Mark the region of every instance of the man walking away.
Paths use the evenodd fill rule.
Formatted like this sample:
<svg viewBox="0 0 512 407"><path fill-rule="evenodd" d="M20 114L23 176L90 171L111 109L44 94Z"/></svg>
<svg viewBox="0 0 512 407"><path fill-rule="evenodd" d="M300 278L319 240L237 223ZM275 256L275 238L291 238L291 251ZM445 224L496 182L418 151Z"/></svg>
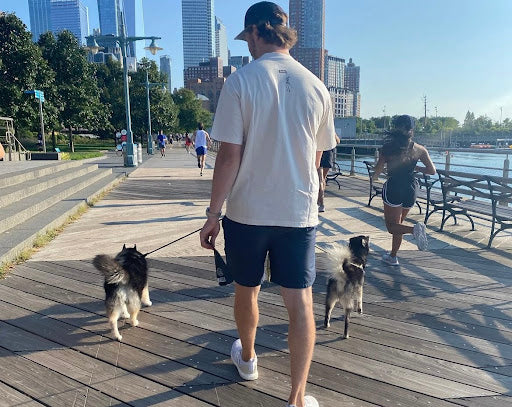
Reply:
<svg viewBox="0 0 512 407"><path fill-rule="evenodd" d="M239 336L232 346L231 357L241 377L246 380L258 379L257 358L254 348L258 319L258 297L267 253L270 259L271 281L281 286L281 292L289 317L288 343L290 348L291 388L287 406L314 407L319 405L314 397L304 395L315 342L315 322L313 312L312 286L315 278L315 238L318 213L317 201L319 186L318 168L322 151L335 148L333 115L330 96L324 84L314 75L290 56L289 49L296 43L296 32L287 26L288 16L279 6L271 2L259 2L250 7L245 16L245 28L236 38L246 41L254 61L229 76L223 87L219 100L211 137L221 141L214 171L210 206L207 210L207 219L200 233L201 244L204 248L213 249L220 229L219 219L224 200L228 197L225 216L222 221L224 232L227 262L235 281L235 295L234 314Z"/></svg>
<svg viewBox="0 0 512 407"><path fill-rule="evenodd" d="M198 129L194 132L193 137L193 141L195 146L198 163L198 167L200 168L200 174L202 177L205 163L205 159L207 152L207 147L211 144L211 140L209 135L203 128L203 124L198 122Z"/></svg>

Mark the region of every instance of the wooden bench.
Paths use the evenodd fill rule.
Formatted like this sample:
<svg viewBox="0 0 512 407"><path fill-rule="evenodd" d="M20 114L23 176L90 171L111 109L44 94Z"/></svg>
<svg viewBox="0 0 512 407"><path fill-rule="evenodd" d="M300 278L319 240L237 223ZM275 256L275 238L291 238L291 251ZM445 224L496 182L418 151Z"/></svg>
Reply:
<svg viewBox="0 0 512 407"><path fill-rule="evenodd" d="M452 218L457 225L457 216L464 216L471 222L471 230L475 230L473 218L483 219L491 222L491 230L487 248L491 247L494 237L501 231L512 228L512 209L509 205L512 201L512 179L459 172L438 171L439 184L443 198L440 202L432 201L433 209L427 214L426 221L433 212L442 211L442 219L440 229L442 231L448 219Z"/></svg>
<svg viewBox="0 0 512 407"><path fill-rule="evenodd" d="M338 176L342 176L343 175L339 166L335 161L333 166L330 170L326 177L326 186L330 181L334 181L338 185L338 189L340 189L341 185L339 181L337 180Z"/></svg>

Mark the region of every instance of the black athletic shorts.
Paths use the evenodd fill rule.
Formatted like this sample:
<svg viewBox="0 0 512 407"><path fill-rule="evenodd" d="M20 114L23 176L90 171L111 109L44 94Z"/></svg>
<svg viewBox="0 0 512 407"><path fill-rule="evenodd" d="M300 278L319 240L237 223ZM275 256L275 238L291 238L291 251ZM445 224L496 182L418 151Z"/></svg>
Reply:
<svg viewBox="0 0 512 407"><path fill-rule="evenodd" d="M385 204L392 207L401 207L405 209L409 209L413 207L416 201L417 197L418 183L415 179L411 181L404 182L404 180L390 178L384 183L382 191L382 197Z"/></svg>
<svg viewBox="0 0 512 407"><path fill-rule="evenodd" d="M335 148L331 150L323 151L320 163L320 167L323 168L332 168L333 166Z"/></svg>
<svg viewBox="0 0 512 407"><path fill-rule="evenodd" d="M225 248L227 264L235 281L242 286L253 287L260 285L264 276L265 261L268 252L270 261L271 281L283 287L300 289L312 286L316 276L315 255L316 227L292 227L248 225L235 222L224 216L222 224L224 230Z"/></svg>

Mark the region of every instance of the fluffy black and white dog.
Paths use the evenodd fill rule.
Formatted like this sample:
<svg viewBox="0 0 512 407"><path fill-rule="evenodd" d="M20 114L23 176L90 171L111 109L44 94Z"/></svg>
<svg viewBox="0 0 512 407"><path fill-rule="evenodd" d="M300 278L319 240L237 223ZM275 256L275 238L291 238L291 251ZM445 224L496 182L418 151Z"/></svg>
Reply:
<svg viewBox="0 0 512 407"><path fill-rule="evenodd" d="M120 316L126 318L130 318L130 322L133 327L139 324L137 317L141 307L141 303L147 306L153 305L149 298L148 281L148 268L145 256L135 248L128 248L124 245L122 251L114 258L107 255L97 255L93 260L94 265L104 276L104 281L106 313L110 323L113 333L117 340L121 341L122 337L118 330L117 322Z"/></svg>
<svg viewBox="0 0 512 407"><path fill-rule="evenodd" d="M364 270L369 252L369 236L360 235L355 237L350 238L348 246L336 245L328 251L329 267L333 272L328 281L325 308L325 313L324 326L329 327L331 314L335 304L339 301L345 312L344 338L349 338L349 324L350 314L356 301L357 305L357 311L361 314L363 310L362 304L363 298L363 288L365 272Z"/></svg>

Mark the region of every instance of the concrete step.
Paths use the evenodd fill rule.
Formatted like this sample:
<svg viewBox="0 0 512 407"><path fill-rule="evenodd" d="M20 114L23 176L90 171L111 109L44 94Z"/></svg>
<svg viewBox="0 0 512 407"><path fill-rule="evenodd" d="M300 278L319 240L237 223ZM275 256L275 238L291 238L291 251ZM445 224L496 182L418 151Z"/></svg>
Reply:
<svg viewBox="0 0 512 407"><path fill-rule="evenodd" d="M83 171L92 168L93 171L86 171L78 176L32 195L28 196L1 209L0 216L0 234L28 220L33 216L37 216L51 206L62 200L67 199L70 195L74 194L107 176L112 174L112 169L98 169L96 165L92 166L88 165L83 167Z"/></svg>
<svg viewBox="0 0 512 407"><path fill-rule="evenodd" d="M114 174L110 170L100 170L94 172L102 172L101 176L98 176L93 183L83 184L74 193L68 194L66 198L61 198L54 204L42 210L38 210L35 216L33 216L0 234L0 264L11 261L22 251L26 248L31 247L37 236L43 234L49 230L56 228L63 224L67 218L76 212L80 207L85 205L102 192L124 179L124 174ZM87 177L92 178L89 174L80 178ZM5 221L2 218L0 225ZM64 187L60 184L59 188Z"/></svg>
<svg viewBox="0 0 512 407"><path fill-rule="evenodd" d="M52 188L58 185L94 171L98 169L98 164L85 164L87 165L76 166L72 166L57 172L52 172L43 176L35 177L24 182L8 186L0 189L0 209L35 194Z"/></svg>
<svg viewBox="0 0 512 407"><path fill-rule="evenodd" d="M28 162L16 164L18 163L2 163L2 168L0 168L0 188L6 187L26 182L71 168L75 168L79 166L83 165L83 161L78 160L74 161L65 161L53 162L50 164L41 164L34 162ZM14 171L9 171L11 169Z"/></svg>

